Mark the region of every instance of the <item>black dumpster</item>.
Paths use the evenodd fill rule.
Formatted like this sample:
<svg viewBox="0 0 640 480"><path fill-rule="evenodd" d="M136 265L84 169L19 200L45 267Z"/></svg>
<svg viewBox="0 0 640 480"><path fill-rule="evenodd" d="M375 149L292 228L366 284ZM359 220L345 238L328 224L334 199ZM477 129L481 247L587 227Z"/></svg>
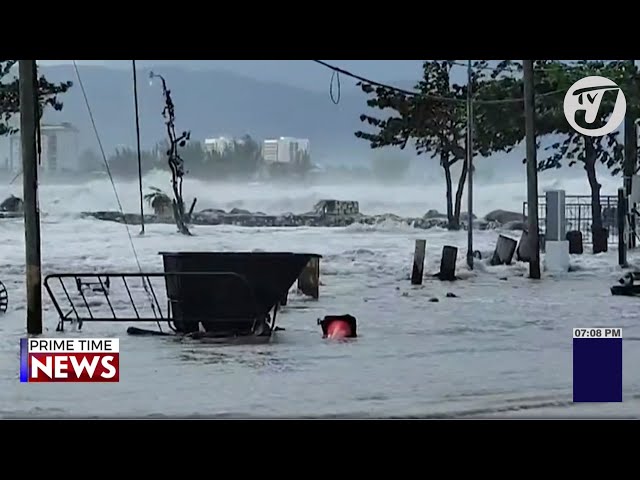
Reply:
<svg viewBox="0 0 640 480"><path fill-rule="evenodd" d="M199 321L208 332L227 332L231 335L244 335L251 334L257 319L265 318L291 287L311 258L320 256L315 254L282 252L159 252L163 257L164 269L166 273L194 273L194 275L168 277L166 281L167 294L172 310L172 316L177 330L185 333L197 331Z"/></svg>

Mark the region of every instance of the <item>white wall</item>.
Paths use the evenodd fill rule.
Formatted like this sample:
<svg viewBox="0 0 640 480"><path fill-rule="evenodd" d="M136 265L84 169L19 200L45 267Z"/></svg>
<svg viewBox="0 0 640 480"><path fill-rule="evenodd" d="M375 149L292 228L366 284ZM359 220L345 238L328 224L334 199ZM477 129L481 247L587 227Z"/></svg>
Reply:
<svg viewBox="0 0 640 480"><path fill-rule="evenodd" d="M77 172L79 168L78 133L70 129L43 129L41 136L41 169L46 172ZM21 148L20 137L19 133L10 136L0 137L0 168L4 169L8 167L10 172L15 173L19 173L22 169ZM55 163L52 163L53 159L50 153L50 137L55 137L57 145ZM13 146L13 152L10 150Z"/></svg>
<svg viewBox="0 0 640 480"><path fill-rule="evenodd" d="M59 130L43 131L42 138L42 168L48 171L55 172L77 172L79 169L78 133L70 129ZM53 165L53 152L50 151L51 144L49 138L56 137L57 147L57 155L55 161Z"/></svg>

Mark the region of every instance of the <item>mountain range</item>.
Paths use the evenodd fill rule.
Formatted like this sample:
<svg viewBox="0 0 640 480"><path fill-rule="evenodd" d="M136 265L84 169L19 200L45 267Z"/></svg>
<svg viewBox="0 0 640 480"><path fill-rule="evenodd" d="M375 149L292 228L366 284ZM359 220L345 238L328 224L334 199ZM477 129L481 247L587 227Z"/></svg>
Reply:
<svg viewBox="0 0 640 480"><path fill-rule="evenodd" d="M308 83L299 85L268 80L224 70L171 63L152 64L148 61L140 61L137 76L141 141L142 148L150 148L166 136L162 113L164 102L160 81L155 80L150 84L149 74L152 70L166 79L175 104L177 130L191 130L191 138L195 140L221 136L240 136L248 134L257 139L286 136L310 139L312 162L325 165L368 165L375 156L388 153L371 150L368 143L355 137L354 132L366 127L359 119L360 114L373 111L366 106L367 96L350 80L342 80L339 101L335 104L330 95L330 73L326 77L326 90L322 91ZM59 112L47 109L44 122L69 122L80 129L80 148L98 150L98 142L94 133L83 92L84 87L100 138L107 155L120 146L136 147L132 70L122 61L111 66L79 63L80 84L73 64L41 65L40 70L51 81L71 80L75 85L61 97L65 107ZM489 177L520 176L525 173L521 160L525 154L521 146L509 155L497 154L476 163L477 173ZM422 158L412 162L412 169L427 176L442 174L437 162ZM410 78L384 82L410 90L417 79ZM396 149L390 155L415 157L415 152L408 147L403 153ZM563 169L557 172L562 176L580 174L573 169ZM553 139L545 138L542 143L548 145ZM337 96L334 82L334 101Z"/></svg>
<svg viewBox="0 0 640 480"><path fill-rule="evenodd" d="M310 140L314 162L323 163L352 163L371 156L371 150L367 143L355 137L354 132L363 126L358 117L367 110L365 94L352 84L341 88L339 101L336 105L330 97L328 77L326 93L273 82L262 81L225 71L188 69L169 65L163 65L152 69L165 78L175 104L177 129L191 131L191 138L198 140L220 136L239 136L248 134L257 139L285 136L306 138ZM132 71L128 69L89 65L81 65L78 69L102 144L108 153L119 146L135 146L135 122ZM44 66L40 69L50 81L73 80L74 86L61 97L64 105L62 112L46 111L44 122L69 122L80 129L80 143L82 147L97 150L98 146L80 84L73 65ZM149 148L165 137L162 113L164 102L161 84L157 79L150 85L149 73L152 68L138 68L137 77L140 127L142 148ZM399 82L405 86L414 82Z"/></svg>

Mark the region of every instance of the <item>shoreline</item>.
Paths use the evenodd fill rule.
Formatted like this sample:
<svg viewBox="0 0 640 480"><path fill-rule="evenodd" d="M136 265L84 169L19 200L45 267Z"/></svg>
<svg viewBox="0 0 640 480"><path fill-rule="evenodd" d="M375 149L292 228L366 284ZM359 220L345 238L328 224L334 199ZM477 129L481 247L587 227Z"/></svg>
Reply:
<svg viewBox="0 0 640 480"><path fill-rule="evenodd" d="M193 225L231 225L253 227L344 227L354 224L375 225L390 221L401 223L419 229L446 228L448 223L446 216L438 214L429 213L423 217L403 217L393 214L369 215L360 214L344 215L335 215L314 213L270 215L262 213L240 212L229 212L206 210L192 214L189 223ZM123 213L116 211L98 211L96 212L82 212L81 217L126 224L141 225L141 214ZM513 220L502 222L496 219L473 219L474 230L493 230L501 228L514 231L524 229L524 220ZM174 224L173 216L149 214L144 214L144 224ZM467 221L465 216L461 218L461 229L467 230Z"/></svg>

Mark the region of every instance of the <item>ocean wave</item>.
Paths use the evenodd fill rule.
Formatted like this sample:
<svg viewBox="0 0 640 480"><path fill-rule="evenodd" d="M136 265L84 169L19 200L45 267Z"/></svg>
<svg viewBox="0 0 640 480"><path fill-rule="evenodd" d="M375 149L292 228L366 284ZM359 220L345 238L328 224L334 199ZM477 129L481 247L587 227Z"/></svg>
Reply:
<svg viewBox="0 0 640 480"><path fill-rule="evenodd" d="M370 216L390 212L406 217L420 217L431 209L446 211L446 200L443 182L430 185L387 185L356 183L348 185L335 185L294 183L277 185L268 183L240 182L211 183L186 176L184 182L185 201L190 202L192 198L197 198L197 209L214 208L230 209L234 207L274 214L290 212L299 213L310 211L316 202L323 199L352 200L358 201L362 212ZM137 179L115 179L115 191L108 178L99 178L80 184L43 183L40 187L40 202L43 213L60 213L88 211L119 210L119 201L126 213L136 213L140 210L139 197L139 187ZM526 199L526 182L524 176L520 182L478 184L474 186L474 200L475 212L481 216L496 208L521 212L523 203ZM552 171L540 175L540 193L548 187L564 188L568 194L589 194L589 187L586 178L556 179ZM143 189L145 193L153 186L167 191L171 189L170 176L167 172L153 171L143 177ZM599 179L603 185L602 194L615 194L619 183L618 179L605 177ZM22 196L21 188L17 183L6 189L5 196L12 194Z"/></svg>

